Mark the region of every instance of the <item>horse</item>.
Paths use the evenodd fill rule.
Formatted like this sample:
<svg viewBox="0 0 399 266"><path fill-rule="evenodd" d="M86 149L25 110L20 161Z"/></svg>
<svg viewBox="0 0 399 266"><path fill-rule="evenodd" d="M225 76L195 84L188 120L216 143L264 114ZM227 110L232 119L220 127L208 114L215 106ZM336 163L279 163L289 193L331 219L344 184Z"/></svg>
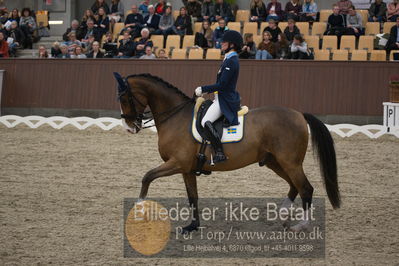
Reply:
<svg viewBox="0 0 399 266"><path fill-rule="evenodd" d="M341 203L338 185L336 157L333 139L326 126L312 114L302 113L288 108L272 106L250 109L245 118L245 135L242 141L235 143L224 144L224 150L229 160L213 165L205 164L204 171L229 171L245 167L258 162L261 167L265 165L286 181L289 185L288 195L282 206L293 203L298 194L301 196L303 210L307 211L312 202L313 188L306 176L303 169L303 162L307 151L309 136L309 125L314 153L320 164L320 170L329 201L334 209L339 208ZM164 163L146 173L142 179L142 184L139 196L139 201L144 200L147 196L150 184L156 179L177 174L182 174L186 189L189 203L193 210L193 216L190 224L183 228L183 232L190 232L198 229L200 222L198 211L197 177L194 173L200 144L196 142L190 132L195 101L177 88L158 77L148 74L137 74L122 78L118 73L114 73L118 86L118 97L120 104L122 124L128 132L135 134L144 128L142 122L147 106L151 110L158 135L158 143L159 153ZM309 221L305 220L289 228L294 231L303 231L309 229ZM209 148L205 155L209 158L210 154Z"/></svg>

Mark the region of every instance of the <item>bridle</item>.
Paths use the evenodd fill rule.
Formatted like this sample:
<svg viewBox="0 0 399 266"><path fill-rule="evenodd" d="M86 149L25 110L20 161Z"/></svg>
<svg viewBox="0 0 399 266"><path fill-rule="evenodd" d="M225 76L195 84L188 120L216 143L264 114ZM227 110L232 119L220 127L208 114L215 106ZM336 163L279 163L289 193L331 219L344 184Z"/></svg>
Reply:
<svg viewBox="0 0 399 266"><path fill-rule="evenodd" d="M146 126L142 127L142 121L145 114L151 113L151 111L142 112L142 113L137 112L135 102L136 102L145 109L147 105L143 104L138 98L134 96L126 79L124 81L128 88L123 92L118 95L119 102L121 97L127 94L128 98L128 103L130 107L137 115L136 117L132 115L128 114L121 114L121 119L128 119L133 121L133 124L136 128L138 130L149 128L155 126L155 125ZM145 125L153 120L156 114L159 118L165 115L170 114L164 118L160 120L158 124L160 125L165 122L181 110L189 103L193 102L194 98L186 101L164 112L157 114L152 113L153 117L144 123Z"/></svg>

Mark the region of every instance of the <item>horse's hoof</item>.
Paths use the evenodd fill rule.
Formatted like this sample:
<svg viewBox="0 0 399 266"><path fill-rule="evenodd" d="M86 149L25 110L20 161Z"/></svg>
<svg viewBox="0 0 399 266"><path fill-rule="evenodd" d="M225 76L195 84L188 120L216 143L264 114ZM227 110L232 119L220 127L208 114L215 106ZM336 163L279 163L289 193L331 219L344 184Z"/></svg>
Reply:
<svg viewBox="0 0 399 266"><path fill-rule="evenodd" d="M291 224L291 223L290 219L286 219L288 220L285 220L282 224L284 228L289 229Z"/></svg>
<svg viewBox="0 0 399 266"><path fill-rule="evenodd" d="M191 223L191 224L185 227L183 227L182 232L182 234L186 234L191 232L194 231L198 231L198 227L200 227L196 224Z"/></svg>
<svg viewBox="0 0 399 266"><path fill-rule="evenodd" d="M308 221L305 221L301 222L291 227L290 228L289 230L293 232L309 232L310 230L310 222Z"/></svg>

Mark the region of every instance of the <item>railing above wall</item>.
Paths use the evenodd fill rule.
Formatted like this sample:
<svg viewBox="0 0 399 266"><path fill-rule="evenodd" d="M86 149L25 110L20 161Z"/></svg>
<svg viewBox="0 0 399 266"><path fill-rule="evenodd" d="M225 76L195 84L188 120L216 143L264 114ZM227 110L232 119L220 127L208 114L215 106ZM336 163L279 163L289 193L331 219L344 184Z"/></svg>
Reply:
<svg viewBox="0 0 399 266"><path fill-rule="evenodd" d="M214 84L221 61L211 60L164 60L76 59L65 60L59 59L0 59L0 69L6 70L1 108L49 108L119 110L115 99L116 87L112 72L119 72L123 75L142 73L150 73L158 76L174 85L191 97L196 86ZM279 105L293 108L303 112L309 112L321 115L336 115L379 116L383 113L382 102L388 101L388 84L390 75L397 73L397 64L389 62L349 62L295 61L267 61L241 60L241 65L238 87L243 103L253 108L265 105Z"/></svg>

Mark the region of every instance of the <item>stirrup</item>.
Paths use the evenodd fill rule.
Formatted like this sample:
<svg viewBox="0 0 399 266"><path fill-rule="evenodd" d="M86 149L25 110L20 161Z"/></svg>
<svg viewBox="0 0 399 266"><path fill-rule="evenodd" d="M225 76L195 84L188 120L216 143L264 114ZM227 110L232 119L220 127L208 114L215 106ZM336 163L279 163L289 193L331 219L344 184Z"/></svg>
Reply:
<svg viewBox="0 0 399 266"><path fill-rule="evenodd" d="M220 152L216 152L215 157L214 156L213 161L215 164L218 163L225 161L228 159L225 155L224 153L219 151Z"/></svg>

